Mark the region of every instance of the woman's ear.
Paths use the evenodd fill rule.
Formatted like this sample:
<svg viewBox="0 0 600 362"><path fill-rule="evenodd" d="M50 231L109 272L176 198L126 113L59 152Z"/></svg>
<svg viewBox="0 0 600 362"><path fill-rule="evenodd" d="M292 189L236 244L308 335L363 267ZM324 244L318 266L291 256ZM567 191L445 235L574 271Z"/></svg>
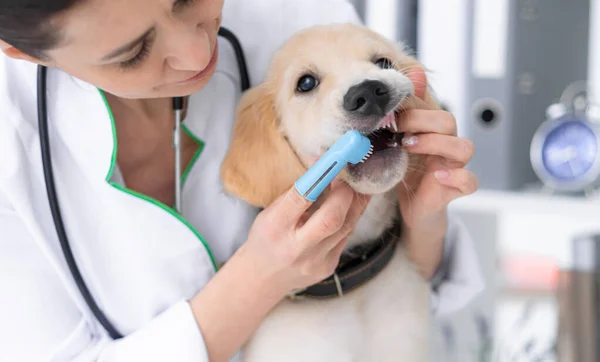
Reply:
<svg viewBox="0 0 600 362"><path fill-rule="evenodd" d="M30 56L9 44L1 40L0 41L0 50L7 56L14 59L21 60L25 60L37 64L47 66L51 66L50 63L46 62L34 57Z"/></svg>
<svg viewBox="0 0 600 362"><path fill-rule="evenodd" d="M280 130L278 117L275 107L274 96L264 84L246 92L243 96L238 107L236 123L234 129L229 150L221 167L221 176L226 191L258 207L265 207L290 188L293 184L306 170Z"/></svg>

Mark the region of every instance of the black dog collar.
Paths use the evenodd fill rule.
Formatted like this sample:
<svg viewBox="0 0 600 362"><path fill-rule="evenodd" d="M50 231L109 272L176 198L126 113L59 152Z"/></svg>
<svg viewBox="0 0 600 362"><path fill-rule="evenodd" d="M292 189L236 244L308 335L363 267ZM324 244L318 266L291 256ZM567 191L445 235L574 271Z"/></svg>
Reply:
<svg viewBox="0 0 600 362"><path fill-rule="evenodd" d="M397 221L390 229L386 230L381 238L365 244L354 249L342 256L340 263L334 274L328 278L318 283L301 290L294 292L289 295L290 299L309 298L323 298L340 297L352 290L363 285L372 279L381 272L392 258L397 244L401 234L401 222ZM350 257L346 255L356 255Z"/></svg>

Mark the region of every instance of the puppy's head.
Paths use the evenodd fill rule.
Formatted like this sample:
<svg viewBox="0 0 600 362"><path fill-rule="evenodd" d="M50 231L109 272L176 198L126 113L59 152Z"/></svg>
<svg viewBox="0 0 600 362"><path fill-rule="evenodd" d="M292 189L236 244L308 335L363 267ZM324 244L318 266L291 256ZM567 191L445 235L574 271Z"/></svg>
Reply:
<svg viewBox="0 0 600 362"><path fill-rule="evenodd" d="M345 24L314 27L294 35L275 55L266 80L259 86L247 92L242 99L230 149L222 168L222 176L227 190L258 206L265 206L285 191L348 130L355 129L369 137L374 148L373 154L363 163L348 166L340 175L357 192L372 194L386 192L400 182L406 173L409 161L407 152L400 147L402 135L394 131L397 113L409 108L438 108L427 93L424 102L414 97L414 87L407 75L419 63L390 41L364 27Z"/></svg>

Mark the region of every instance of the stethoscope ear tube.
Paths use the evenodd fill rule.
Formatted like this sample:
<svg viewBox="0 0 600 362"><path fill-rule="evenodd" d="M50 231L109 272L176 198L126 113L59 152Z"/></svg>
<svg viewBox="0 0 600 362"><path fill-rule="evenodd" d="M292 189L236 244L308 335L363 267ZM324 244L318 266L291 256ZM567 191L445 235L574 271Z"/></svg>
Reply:
<svg viewBox="0 0 600 362"><path fill-rule="evenodd" d="M244 92L250 88L251 84L247 64L242 46L236 36L228 29L224 27L219 27L218 35L228 40L232 47L233 47L236 58L241 79L241 91Z"/></svg>
<svg viewBox="0 0 600 362"><path fill-rule="evenodd" d="M46 78L47 68L40 65L38 68L37 80L38 84L37 88L38 122L43 169L46 187L50 208L58 238L68 266L78 288L93 314L113 339L119 339L123 337L110 322L103 312L99 308L87 287L82 277L78 268L68 241L67 235L62 218L54 181L52 166L47 119Z"/></svg>

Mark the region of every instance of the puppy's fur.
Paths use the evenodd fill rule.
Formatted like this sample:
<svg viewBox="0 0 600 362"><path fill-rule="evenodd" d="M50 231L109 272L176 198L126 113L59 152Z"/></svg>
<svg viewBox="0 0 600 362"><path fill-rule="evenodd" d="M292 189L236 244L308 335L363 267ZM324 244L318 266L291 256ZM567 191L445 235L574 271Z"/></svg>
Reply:
<svg viewBox="0 0 600 362"><path fill-rule="evenodd" d="M265 207L290 188L297 179L349 129L356 129L369 135L398 112L408 108L439 109L428 91L423 101L415 97L413 85L406 75L418 62L393 43L364 27L346 24L312 27L295 35L276 53L265 81L245 94L241 102L230 150L222 166L222 178L227 191L259 207ZM244 360L248 362L277 362L424 361L428 360L429 334L429 285L416 270L400 241L393 258L381 273L361 287L339 298L316 300L282 301L270 314L243 350ZM338 176L357 191L374 195L350 238L347 248L379 238L399 217L396 190L408 169L409 155L400 147L393 147L393 140L389 140L385 149L376 151L365 163L348 167ZM354 109L365 102L351 97L352 89L365 89L365 80L388 88L387 102L382 102L379 109ZM310 90L310 79L304 83L304 91L298 91L298 84L304 75L317 80L317 86ZM412 164L419 161L411 158Z"/></svg>

